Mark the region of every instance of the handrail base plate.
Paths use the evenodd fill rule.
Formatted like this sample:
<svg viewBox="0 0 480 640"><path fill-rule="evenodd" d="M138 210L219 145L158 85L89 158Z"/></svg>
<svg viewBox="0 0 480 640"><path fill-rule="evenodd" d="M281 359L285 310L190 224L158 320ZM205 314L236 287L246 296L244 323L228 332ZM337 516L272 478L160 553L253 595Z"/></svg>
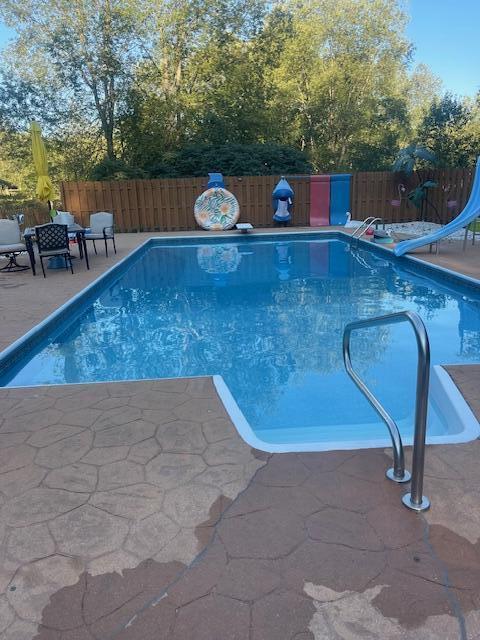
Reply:
<svg viewBox="0 0 480 640"><path fill-rule="evenodd" d="M429 499L425 496L422 497L422 503L418 504L413 503L411 499L411 493L406 493L402 498L402 502L404 506L412 510L419 512L425 511L430 508L430 503Z"/></svg>
<svg viewBox="0 0 480 640"><path fill-rule="evenodd" d="M411 480L411 476L410 472L406 470L404 471L404 475L400 477L399 476L395 476L393 467L387 470L385 475L389 479L394 482L399 483L406 483L410 481Z"/></svg>

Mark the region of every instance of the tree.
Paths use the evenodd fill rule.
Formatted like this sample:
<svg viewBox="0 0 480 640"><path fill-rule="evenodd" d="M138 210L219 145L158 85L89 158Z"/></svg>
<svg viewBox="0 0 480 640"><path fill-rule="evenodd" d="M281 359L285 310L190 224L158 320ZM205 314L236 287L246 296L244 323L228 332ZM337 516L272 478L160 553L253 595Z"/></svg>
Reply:
<svg viewBox="0 0 480 640"><path fill-rule="evenodd" d="M227 175L246 175L303 174L311 172L311 166L303 152L285 145L269 144L225 144L221 145L191 144L183 147L177 151L158 156L156 161L143 163L140 170L138 165L132 167L118 160L114 161L105 160L95 167L91 173L91 178L96 180L109 179L125 179L135 177L146 177L159 178L163 177L206 176L208 172L217 171Z"/></svg>
<svg viewBox="0 0 480 640"><path fill-rule="evenodd" d="M418 138L418 130L426 114L429 110L433 102L441 97L442 89L442 83L440 79L434 75L428 67L423 63L416 66L408 79L404 90L407 99L410 123L410 129L409 133L411 138Z"/></svg>
<svg viewBox="0 0 480 640"><path fill-rule="evenodd" d="M397 141L405 124L405 109L397 109L404 98L401 91L401 81L404 76L409 53L409 46L403 35L405 17L394 0L310 0L299 7L291 5L294 35L286 44L276 75L278 87L277 112L284 114L282 118L289 131L289 139L307 150L315 167L320 170L343 170L353 168L352 150L368 141L377 146L382 146L382 136L390 137L390 143ZM378 126L373 141L371 133L381 111L392 100L397 101L397 108L391 112L395 117L393 126Z"/></svg>
<svg viewBox="0 0 480 640"><path fill-rule="evenodd" d="M459 99L447 93L442 97L434 100L419 126L419 140L434 152L440 167L463 167L473 164L479 147L480 138L476 136L470 125L473 114L473 107L466 102Z"/></svg>
<svg viewBox="0 0 480 640"><path fill-rule="evenodd" d="M177 156L173 163L178 175L204 176L210 171L218 171L228 175L272 175L284 173L298 174L310 173L311 169L305 154L298 150L284 145L264 144L255 144L249 145L231 144L214 146L201 145L185 147Z"/></svg>
<svg viewBox="0 0 480 640"><path fill-rule="evenodd" d="M103 137L107 157L115 159L115 135L119 105L131 80L131 71L135 56L135 43L137 18L134 5L130 0L79 0L72 2L65 0L24 0L20 3L15 0L3 0L0 13L7 25L14 27L18 35L14 48L17 66L27 70L27 81L32 85L31 96L39 89L44 91L49 78L53 77L57 91L54 96L48 91L49 100L59 103L76 105L90 121L98 124ZM36 66L29 72L32 58ZM36 114L42 122L41 114Z"/></svg>
<svg viewBox="0 0 480 640"><path fill-rule="evenodd" d="M150 43L144 60L137 67L134 85L128 96L122 126L122 133L128 161L137 163L146 157L148 162L160 163L164 154L176 150L181 146L193 142L201 144L248 143L260 141L265 135L268 110L263 89L265 66L260 65L257 44L262 33L265 5L262 0L222 1L213 7L197 0L168 0L164 3L153 6L150 18L150 31L155 34Z"/></svg>
<svg viewBox="0 0 480 640"><path fill-rule="evenodd" d="M2 0L0 16L18 32L16 40L1 57L0 84L0 134L21 141L31 119L40 120L45 135L53 179L80 179L88 176L189 175L205 170L207 158L211 169L219 160L225 171L262 173L266 167L306 166L317 171L337 171L388 169L400 148L413 138L436 151L441 164L470 165L480 138L480 102L460 101L449 96L440 97L440 83L423 64L410 71L411 46L405 36L406 17L401 0L287 0L281 4L258 0L220 0L212 5L198 0L24 0ZM300 152L298 158L282 156L286 148ZM18 166L13 158L9 171Z"/></svg>

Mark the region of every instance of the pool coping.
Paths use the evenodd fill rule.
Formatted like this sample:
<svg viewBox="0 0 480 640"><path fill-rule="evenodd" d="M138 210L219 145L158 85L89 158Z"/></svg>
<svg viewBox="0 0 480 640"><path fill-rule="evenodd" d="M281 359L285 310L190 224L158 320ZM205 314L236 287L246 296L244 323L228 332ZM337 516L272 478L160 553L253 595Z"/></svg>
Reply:
<svg viewBox="0 0 480 640"><path fill-rule="evenodd" d="M126 264L137 261L149 246L167 245L179 241L186 241L192 245L203 243L214 244L220 237L233 244L250 242L254 239L259 242L281 238L284 243L301 236L316 236L347 241L350 247L354 244L382 256L394 263L399 262L405 268L410 262L416 271L412 275L419 277L424 273L440 276L448 287L448 281L480 291L480 280L438 265L427 263L414 256L408 255L398 257L388 248L360 238L352 238L350 234L342 230L320 230L298 229L282 233L268 232L243 234L200 232L196 236L179 234L168 236L155 236L147 239L126 256L112 266L50 314L26 333L0 352L0 374L15 363L24 354L25 350L34 346L47 332L62 322L66 315L80 301L84 302L93 294L109 279L117 273L121 273ZM265 445L277 447L271 443L265 443L256 436L240 410L223 379L218 375L212 375L217 391L239 432L245 440L257 448L273 452L287 451L284 444L280 448L266 449ZM477 427L477 434L464 439L451 440L452 436L437 437L434 442L440 444L469 441L478 436L480 427L467 402L451 378L445 371L444 383L444 388L458 416L463 416L467 425L471 423L471 417L475 420ZM342 449L389 446L390 440L372 440L367 446L365 441L345 443L335 442L335 448ZM317 443L315 448L310 448L311 443L303 443L303 447L298 451L311 451L332 450L332 442L328 447L322 448L322 443ZM467 427L466 432L473 433L472 427ZM290 444L288 451L297 451Z"/></svg>

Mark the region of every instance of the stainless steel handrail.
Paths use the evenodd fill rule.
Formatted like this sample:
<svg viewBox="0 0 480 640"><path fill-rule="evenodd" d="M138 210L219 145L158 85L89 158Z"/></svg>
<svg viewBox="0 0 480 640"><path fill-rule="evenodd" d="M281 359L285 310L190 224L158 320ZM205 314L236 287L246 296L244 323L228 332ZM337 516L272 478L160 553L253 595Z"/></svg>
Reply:
<svg viewBox="0 0 480 640"><path fill-rule="evenodd" d="M365 219L362 223L352 234L351 238L359 238L367 232L373 224L380 222L382 223L385 229L385 223L383 219L378 217L370 216Z"/></svg>
<svg viewBox="0 0 480 640"><path fill-rule="evenodd" d="M350 340L352 331L359 329L403 322L408 321L413 328L416 337L418 357L417 370L415 414L415 425L412 462L411 491L403 496L402 501L405 506L416 511L423 511L429 508L430 503L427 497L423 495L423 486L426 428L430 367L430 349L428 337L425 326L419 315L410 311L404 311L356 321L350 323L345 326L343 338L343 357L347 372L385 422L389 430L392 441L394 457L394 467L387 471L387 477L397 482L405 482L409 480L410 476L404 467L404 457L403 446L400 433L395 422L354 370L351 362L350 347Z"/></svg>

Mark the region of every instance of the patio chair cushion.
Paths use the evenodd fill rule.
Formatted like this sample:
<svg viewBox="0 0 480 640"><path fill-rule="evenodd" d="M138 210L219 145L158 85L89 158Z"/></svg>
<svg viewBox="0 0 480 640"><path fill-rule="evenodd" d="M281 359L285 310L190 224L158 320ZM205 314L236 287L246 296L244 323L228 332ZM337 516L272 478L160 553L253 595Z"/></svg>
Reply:
<svg viewBox="0 0 480 640"><path fill-rule="evenodd" d="M14 243L12 244L0 244L0 254L7 253L17 252L21 252L26 251L26 246L22 243Z"/></svg>
<svg viewBox="0 0 480 640"><path fill-rule="evenodd" d="M51 250L50 250L39 252L39 256L44 257L48 256L61 255L65 255L69 254L69 250L67 249L53 249Z"/></svg>
<svg viewBox="0 0 480 640"><path fill-rule="evenodd" d="M0 219L0 245L11 245L19 243L21 240L21 234L19 225L17 220Z"/></svg>
<svg viewBox="0 0 480 640"><path fill-rule="evenodd" d="M70 212L58 211L57 210L57 215L53 218L53 222L57 224L72 225L74 224L75 220L74 221L74 217Z"/></svg>
<svg viewBox="0 0 480 640"><path fill-rule="evenodd" d="M107 231L104 237L103 233L89 233L85 234L85 239L96 240L103 240L105 236L106 238L110 238L114 235L113 234Z"/></svg>
<svg viewBox="0 0 480 640"><path fill-rule="evenodd" d="M92 239L97 239L91 237L95 235L99 235L103 240L103 233L104 229L107 229L107 234L113 234L113 225L114 223L113 218L113 214L108 212L99 212L90 215L90 223L91 233L86 236Z"/></svg>

